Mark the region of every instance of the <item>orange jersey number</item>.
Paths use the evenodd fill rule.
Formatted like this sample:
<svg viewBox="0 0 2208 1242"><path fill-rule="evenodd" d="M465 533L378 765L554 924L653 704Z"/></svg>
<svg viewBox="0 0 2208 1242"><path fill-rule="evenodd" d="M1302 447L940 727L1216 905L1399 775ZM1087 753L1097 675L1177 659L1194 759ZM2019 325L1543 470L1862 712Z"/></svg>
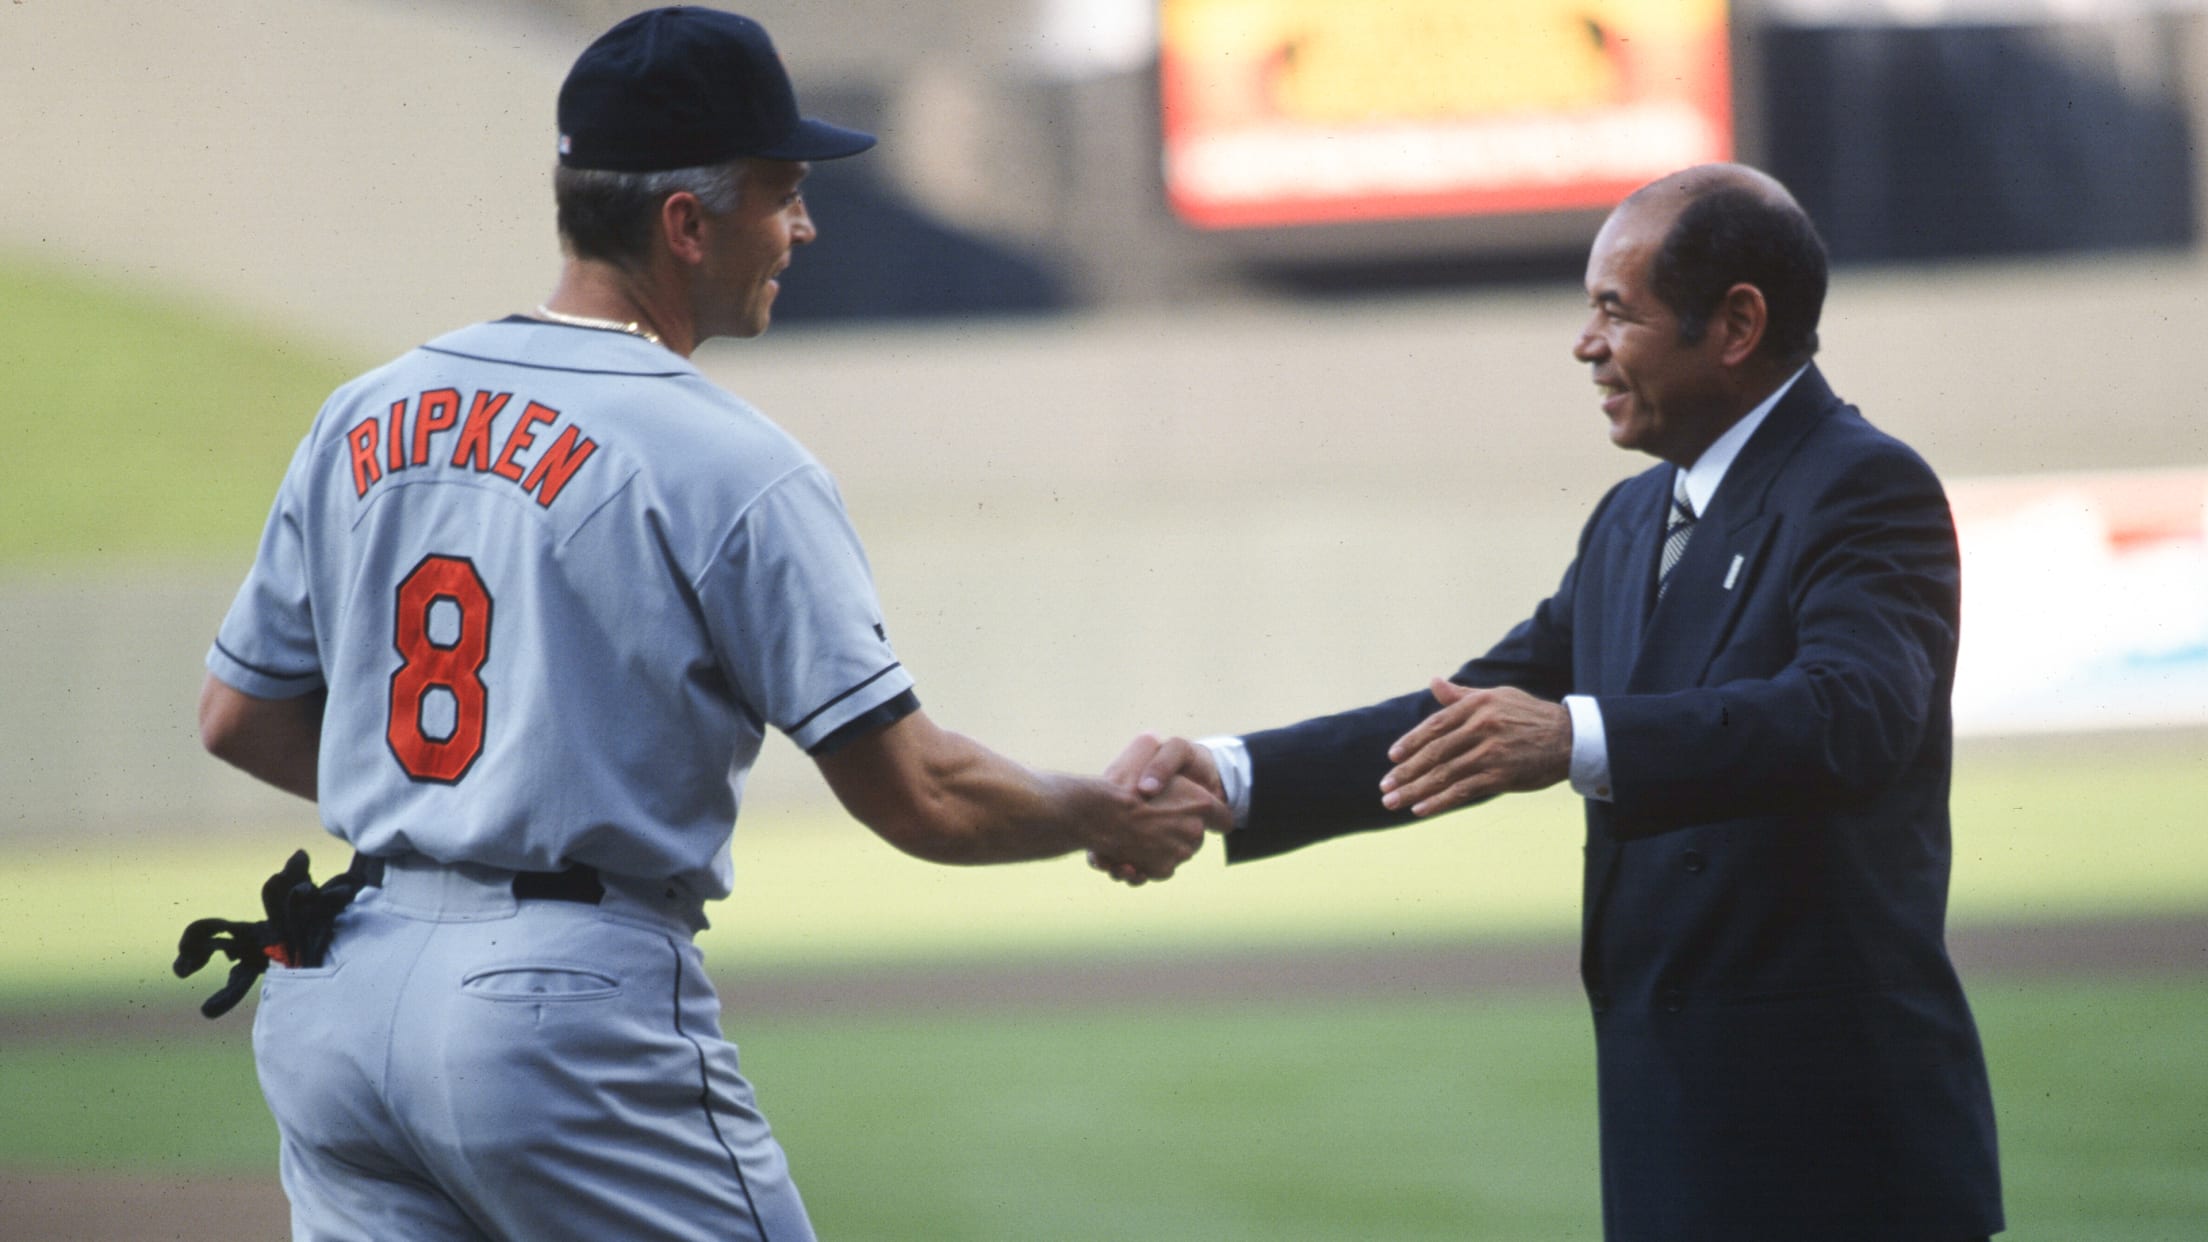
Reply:
<svg viewBox="0 0 2208 1242"><path fill-rule="evenodd" d="M397 587L394 645L402 661L392 676L387 741L400 766L414 779L450 784L462 779L483 748L488 690L480 675L489 654L492 596L470 560L433 554L423 559ZM425 710L437 690L451 698L451 727L442 737L431 737L424 724Z"/></svg>

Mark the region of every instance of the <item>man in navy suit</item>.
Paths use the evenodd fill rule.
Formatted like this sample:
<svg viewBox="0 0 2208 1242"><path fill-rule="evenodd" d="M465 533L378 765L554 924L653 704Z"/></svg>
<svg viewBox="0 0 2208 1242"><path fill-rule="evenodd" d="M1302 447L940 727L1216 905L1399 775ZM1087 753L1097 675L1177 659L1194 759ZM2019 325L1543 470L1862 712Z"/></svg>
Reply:
<svg viewBox="0 0 2208 1242"><path fill-rule="evenodd" d="M1238 809L1228 860L1237 863L1567 780L1587 799L1581 971L1596 1025L1605 1236L1613 1242L1968 1242L2003 1228L1993 1113L1979 1037L1943 942L1949 871L1950 690L1956 655L1959 573L1950 509L1930 467L1835 396L1812 359L1826 283L1825 251L1806 215L1777 181L1743 166L1694 167L1636 190L1599 231L1586 271L1590 314L1572 353L1591 368L1613 443L1662 460L1612 489L1594 510L1558 590L1490 651L1420 693L1243 737L1170 741L1125 759L1113 775L1148 789L1181 772L1210 784Z"/></svg>

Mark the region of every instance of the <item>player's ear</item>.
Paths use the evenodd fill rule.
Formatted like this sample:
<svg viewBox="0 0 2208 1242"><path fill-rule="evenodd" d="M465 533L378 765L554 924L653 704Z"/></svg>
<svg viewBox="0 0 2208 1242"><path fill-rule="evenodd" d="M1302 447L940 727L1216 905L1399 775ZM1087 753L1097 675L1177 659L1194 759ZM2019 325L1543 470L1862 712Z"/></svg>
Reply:
<svg viewBox="0 0 2208 1242"><path fill-rule="evenodd" d="M1726 291L1711 322L1711 331L1720 336L1720 359L1726 366L1740 366L1754 355L1768 327L1768 309L1762 291L1751 283L1737 283Z"/></svg>
<svg viewBox="0 0 2208 1242"><path fill-rule="evenodd" d="M703 262L706 244L707 211L696 195L688 191L676 191L662 200L657 223L662 240L672 255L686 265L695 266Z"/></svg>

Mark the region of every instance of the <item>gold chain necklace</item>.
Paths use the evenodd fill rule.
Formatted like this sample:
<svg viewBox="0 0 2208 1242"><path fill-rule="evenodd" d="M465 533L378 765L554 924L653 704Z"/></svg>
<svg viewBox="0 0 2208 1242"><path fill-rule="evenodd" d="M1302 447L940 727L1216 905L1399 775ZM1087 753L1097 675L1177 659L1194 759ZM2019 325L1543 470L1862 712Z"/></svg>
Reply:
<svg viewBox="0 0 2208 1242"><path fill-rule="evenodd" d="M661 339L657 334L636 321L625 322L609 319L573 315L555 311L540 303L535 309L538 316L549 321L573 326L618 331L639 337L654 344L662 344Z"/></svg>

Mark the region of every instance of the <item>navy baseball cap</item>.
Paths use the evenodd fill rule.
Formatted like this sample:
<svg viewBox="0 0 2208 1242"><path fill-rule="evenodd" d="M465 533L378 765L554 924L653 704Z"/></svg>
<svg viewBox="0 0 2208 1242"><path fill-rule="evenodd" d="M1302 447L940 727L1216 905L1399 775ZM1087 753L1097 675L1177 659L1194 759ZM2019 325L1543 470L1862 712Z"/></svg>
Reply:
<svg viewBox="0 0 2208 1242"><path fill-rule="evenodd" d="M641 12L618 23L583 51L560 89L557 108L560 163L571 168L631 172L649 172L720 164L744 157L819 161L859 154L876 144L873 135L800 116L790 79L764 27L747 17L698 6L673 6Z"/></svg>

